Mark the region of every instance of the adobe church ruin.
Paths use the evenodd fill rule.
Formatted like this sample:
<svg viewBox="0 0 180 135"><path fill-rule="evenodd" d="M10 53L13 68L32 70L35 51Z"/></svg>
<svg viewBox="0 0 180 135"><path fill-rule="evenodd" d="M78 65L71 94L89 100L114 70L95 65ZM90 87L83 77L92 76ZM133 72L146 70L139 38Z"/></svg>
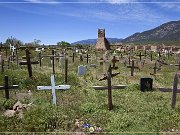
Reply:
<svg viewBox="0 0 180 135"><path fill-rule="evenodd" d="M110 45L108 41L105 37L105 29L98 29L98 37L96 45L95 49L96 47L96 50L110 50Z"/></svg>

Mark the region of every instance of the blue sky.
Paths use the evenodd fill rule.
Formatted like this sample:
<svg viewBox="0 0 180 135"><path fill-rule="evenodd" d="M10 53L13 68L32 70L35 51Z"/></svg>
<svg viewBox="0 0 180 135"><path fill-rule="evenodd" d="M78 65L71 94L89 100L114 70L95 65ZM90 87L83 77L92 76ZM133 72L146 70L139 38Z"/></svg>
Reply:
<svg viewBox="0 0 180 135"><path fill-rule="evenodd" d="M97 38L97 28L106 28L106 37L125 38L136 32L141 32L155 27L167 22L176 20L180 20L180 0L145 0L88 0L47 0L0 0L0 42L4 42L9 37L14 37L24 42L33 42L35 38L41 40L41 44L55 44L59 41L66 41L71 43L79 40Z"/></svg>

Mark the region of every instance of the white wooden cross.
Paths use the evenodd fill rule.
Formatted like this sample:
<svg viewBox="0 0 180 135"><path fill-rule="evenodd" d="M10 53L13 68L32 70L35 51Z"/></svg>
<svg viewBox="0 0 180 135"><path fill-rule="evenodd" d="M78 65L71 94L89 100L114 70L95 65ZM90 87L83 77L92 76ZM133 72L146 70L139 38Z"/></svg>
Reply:
<svg viewBox="0 0 180 135"><path fill-rule="evenodd" d="M54 75L53 73L51 76L51 86L37 86L37 90L50 90L51 88L52 92L53 100L53 104L57 105L56 104L56 89L61 90L63 90L70 89L70 85L61 85L55 86L55 82Z"/></svg>

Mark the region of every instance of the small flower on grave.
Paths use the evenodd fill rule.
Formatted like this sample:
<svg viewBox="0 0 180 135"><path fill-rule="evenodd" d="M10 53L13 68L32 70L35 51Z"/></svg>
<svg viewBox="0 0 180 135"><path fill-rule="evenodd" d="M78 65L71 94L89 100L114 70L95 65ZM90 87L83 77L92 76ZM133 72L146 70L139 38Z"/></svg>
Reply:
<svg viewBox="0 0 180 135"><path fill-rule="evenodd" d="M90 133L93 133L95 131L94 127L90 127L89 130Z"/></svg>
<svg viewBox="0 0 180 135"><path fill-rule="evenodd" d="M102 132L102 128L100 127L96 127L95 130L97 132Z"/></svg>
<svg viewBox="0 0 180 135"><path fill-rule="evenodd" d="M90 128L92 126L89 124L83 124L83 128Z"/></svg>

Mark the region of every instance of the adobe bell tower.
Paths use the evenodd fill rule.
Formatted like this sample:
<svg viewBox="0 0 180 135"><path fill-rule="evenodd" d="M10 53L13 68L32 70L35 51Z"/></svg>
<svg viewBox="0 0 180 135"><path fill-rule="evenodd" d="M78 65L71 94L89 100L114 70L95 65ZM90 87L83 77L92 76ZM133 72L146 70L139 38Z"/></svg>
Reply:
<svg viewBox="0 0 180 135"><path fill-rule="evenodd" d="M105 29L98 29L98 37L96 45L95 49L96 47L96 50L110 50L110 46L108 41L105 37Z"/></svg>

